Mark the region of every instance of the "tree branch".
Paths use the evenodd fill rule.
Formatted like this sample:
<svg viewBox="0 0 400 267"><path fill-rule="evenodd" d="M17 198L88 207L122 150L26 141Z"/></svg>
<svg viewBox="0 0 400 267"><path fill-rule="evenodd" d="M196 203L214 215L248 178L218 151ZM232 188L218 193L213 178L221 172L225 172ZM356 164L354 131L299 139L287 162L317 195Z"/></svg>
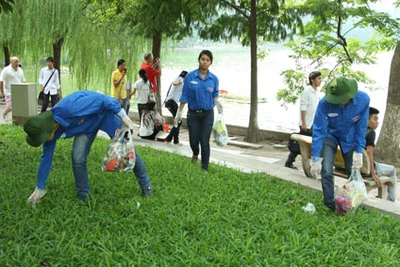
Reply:
<svg viewBox="0 0 400 267"><path fill-rule="evenodd" d="M339 12L338 22L337 31L337 35L340 41L339 42L342 46L347 56L348 60L352 63L353 63L353 60L351 58L347 49L347 44L346 39L342 36L341 31L342 17L341 10L342 12L341 5L341 0L338 0L340 9Z"/></svg>
<svg viewBox="0 0 400 267"><path fill-rule="evenodd" d="M239 7L226 0L220 0L220 2L224 3L241 14L247 19L249 20L250 19L250 15L249 15ZM246 9L246 11L250 11L248 10Z"/></svg>

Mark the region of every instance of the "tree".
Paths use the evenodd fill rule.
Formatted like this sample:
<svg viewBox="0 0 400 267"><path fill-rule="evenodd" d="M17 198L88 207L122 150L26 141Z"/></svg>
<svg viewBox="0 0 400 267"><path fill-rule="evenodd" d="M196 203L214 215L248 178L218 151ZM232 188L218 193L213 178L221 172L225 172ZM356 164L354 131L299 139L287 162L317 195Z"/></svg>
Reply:
<svg viewBox="0 0 400 267"><path fill-rule="evenodd" d="M211 21L201 26L200 35L203 38L215 40L217 41L222 40L230 41L234 38L240 38L244 46L250 45L251 73L251 102L249 124L248 130L245 139L250 142L260 142L263 138L258 127L258 88L257 79L258 75L257 70L257 42L260 40L277 42L292 36L293 34L302 29L301 10L294 1L272 0L265 0L261 1L253 0L243 0L239 1L229 0L221 0L219 1L210 1L215 5L216 11L210 15Z"/></svg>
<svg viewBox="0 0 400 267"><path fill-rule="evenodd" d="M295 59L297 68L284 71L282 75L287 86L288 87L277 92L277 99L286 103L295 103L308 82L307 77L309 71L317 69L321 71L324 78L329 79L339 76L345 76L354 78L359 82L372 88L374 83L362 70L354 71L354 64L375 64L377 52L390 51L394 48L396 41L396 30L399 26L398 22L385 13L377 12L371 9L367 3L376 1L361 1L356 5L351 1L337 1L321 0L317 1L311 0L305 3L305 8L309 8L314 17L304 26L304 35L297 38L293 41L285 44L295 52L291 57Z"/></svg>
<svg viewBox="0 0 400 267"><path fill-rule="evenodd" d="M15 2L15 0L0 0L0 13L7 13L12 12L13 6L13 5Z"/></svg>

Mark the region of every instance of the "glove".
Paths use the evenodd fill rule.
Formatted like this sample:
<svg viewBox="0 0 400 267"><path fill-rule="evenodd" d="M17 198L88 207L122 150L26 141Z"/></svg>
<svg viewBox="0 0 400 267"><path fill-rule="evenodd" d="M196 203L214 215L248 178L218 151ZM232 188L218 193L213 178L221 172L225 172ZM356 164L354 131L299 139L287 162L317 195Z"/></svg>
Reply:
<svg viewBox="0 0 400 267"><path fill-rule="evenodd" d="M47 193L46 189L40 189L36 187L34 191L30 196L27 201L27 203L30 203L34 205Z"/></svg>
<svg viewBox="0 0 400 267"><path fill-rule="evenodd" d="M182 110L178 110L178 111L175 117L174 122L174 127L178 127L178 126L182 119Z"/></svg>
<svg viewBox="0 0 400 267"><path fill-rule="evenodd" d="M321 172L322 158L314 158L311 167L310 171L313 178L317 179L321 179Z"/></svg>
<svg viewBox="0 0 400 267"><path fill-rule="evenodd" d="M135 129L134 128L134 125L130 118L127 116L121 119L125 126L129 128L131 130Z"/></svg>
<svg viewBox="0 0 400 267"><path fill-rule="evenodd" d="M216 106L219 114L222 114L223 112L223 107L220 101L218 100L214 100Z"/></svg>
<svg viewBox="0 0 400 267"><path fill-rule="evenodd" d="M353 155L353 160L352 165L353 169L359 169L357 170L361 169L361 168L363 164L362 153L360 153L354 152Z"/></svg>

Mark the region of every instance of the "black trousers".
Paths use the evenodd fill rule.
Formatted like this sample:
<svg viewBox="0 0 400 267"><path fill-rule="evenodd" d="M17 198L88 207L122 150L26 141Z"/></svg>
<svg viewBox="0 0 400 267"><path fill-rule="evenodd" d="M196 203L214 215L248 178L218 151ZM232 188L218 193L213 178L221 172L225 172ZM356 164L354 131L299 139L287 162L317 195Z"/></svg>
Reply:
<svg viewBox="0 0 400 267"><path fill-rule="evenodd" d="M296 153L290 152L287 160L285 164L285 166L292 166L293 162L295 162L296 157L301 153ZM302 130L300 125L300 130L299 134L308 136L312 136L312 129L308 129L305 131Z"/></svg>
<svg viewBox="0 0 400 267"><path fill-rule="evenodd" d="M53 108L58 102L58 96L57 94L53 95L50 95L50 94L50 90L48 94L44 94L43 98L43 102L41 112L42 112L46 111L49 103L50 96L51 96L51 104Z"/></svg>
<svg viewBox="0 0 400 267"><path fill-rule="evenodd" d="M171 141L173 137L174 141L174 143L179 143L179 136L180 128L182 124L182 122L181 121L178 125L178 127L175 127L175 126L171 129L170 134L167 138L168 141ZM172 98L165 103L165 107L169 110L173 117L174 118L175 118L178 110L178 105Z"/></svg>

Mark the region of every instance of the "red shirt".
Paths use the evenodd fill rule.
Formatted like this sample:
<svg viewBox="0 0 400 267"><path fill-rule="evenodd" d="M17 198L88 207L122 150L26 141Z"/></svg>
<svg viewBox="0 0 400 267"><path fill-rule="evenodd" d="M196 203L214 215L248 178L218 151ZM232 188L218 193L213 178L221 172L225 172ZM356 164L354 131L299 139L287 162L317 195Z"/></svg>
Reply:
<svg viewBox="0 0 400 267"><path fill-rule="evenodd" d="M157 77L160 77L161 73L161 71L156 69L148 63L147 62L143 62L140 68L146 70L147 77L151 84L152 84L152 88L153 92L156 92L157 90Z"/></svg>

